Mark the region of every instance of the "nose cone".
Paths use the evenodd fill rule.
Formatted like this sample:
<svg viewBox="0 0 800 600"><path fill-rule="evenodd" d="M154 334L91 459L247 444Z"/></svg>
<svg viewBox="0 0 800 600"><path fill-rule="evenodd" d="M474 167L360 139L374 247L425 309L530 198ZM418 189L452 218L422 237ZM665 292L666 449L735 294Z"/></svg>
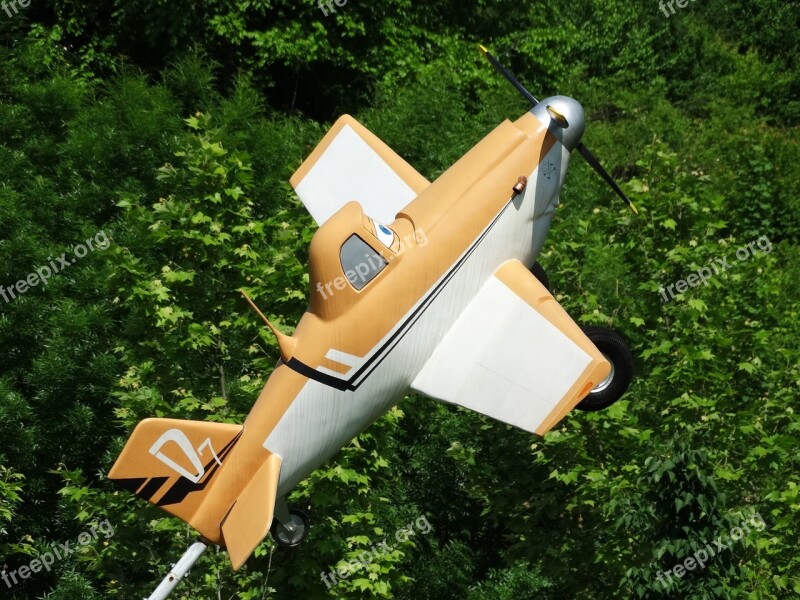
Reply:
<svg viewBox="0 0 800 600"><path fill-rule="evenodd" d="M564 96L553 96L543 100L530 111L559 138L565 148L571 151L580 143L585 130L585 116L583 108L579 102L572 98Z"/></svg>

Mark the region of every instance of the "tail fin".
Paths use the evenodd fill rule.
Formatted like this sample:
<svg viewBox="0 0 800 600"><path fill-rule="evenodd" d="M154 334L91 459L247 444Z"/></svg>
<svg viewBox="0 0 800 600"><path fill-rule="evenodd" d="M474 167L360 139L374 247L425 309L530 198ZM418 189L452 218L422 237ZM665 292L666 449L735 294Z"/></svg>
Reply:
<svg viewBox="0 0 800 600"><path fill-rule="evenodd" d="M193 521L220 468L244 429L241 425L162 419L147 419L138 424L109 474L109 478L119 485L175 516L194 526Z"/></svg>
<svg viewBox="0 0 800 600"><path fill-rule="evenodd" d="M212 542L225 543L235 570L239 568L268 533L272 521L281 465L280 457L265 450L259 463L247 462L252 474L241 473L244 464L234 467L237 473L235 489L216 490L213 499L208 502L212 487L220 480L219 473L244 430L242 425L163 419L147 419L138 424L109 474L112 481L189 524Z"/></svg>

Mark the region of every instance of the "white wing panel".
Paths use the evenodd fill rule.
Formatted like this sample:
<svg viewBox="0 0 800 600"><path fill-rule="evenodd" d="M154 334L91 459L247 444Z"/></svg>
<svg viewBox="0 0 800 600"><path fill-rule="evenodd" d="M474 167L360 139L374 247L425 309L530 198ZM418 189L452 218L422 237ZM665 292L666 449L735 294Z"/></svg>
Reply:
<svg viewBox="0 0 800 600"><path fill-rule="evenodd" d="M397 214L427 186L428 182L379 139L350 117L345 116L338 121L293 177L291 181L298 195L317 223L321 225L348 202L355 200L361 204L364 213L383 223L393 223Z"/></svg>
<svg viewBox="0 0 800 600"><path fill-rule="evenodd" d="M455 323L412 384L414 390L433 398L467 408L531 432L538 431L563 410L565 402L569 404L564 413L573 407L591 381L597 382L600 369L608 374L608 363L544 288L520 263L513 261L498 271L506 271L502 281L497 275L491 277ZM532 279L525 282L525 291L534 290L538 298L522 297L508 285L509 276ZM533 308L548 303L547 310Z"/></svg>

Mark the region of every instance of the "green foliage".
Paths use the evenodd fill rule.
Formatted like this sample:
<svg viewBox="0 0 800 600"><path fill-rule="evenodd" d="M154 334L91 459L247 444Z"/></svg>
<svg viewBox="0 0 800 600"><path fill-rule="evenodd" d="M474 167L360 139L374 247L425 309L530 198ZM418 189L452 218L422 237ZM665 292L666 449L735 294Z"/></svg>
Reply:
<svg viewBox="0 0 800 600"><path fill-rule="evenodd" d="M508 569L493 570L487 580L480 583L470 590L467 600L545 600L556 597L552 594L553 585L537 573L527 563L521 562Z"/></svg>
<svg viewBox="0 0 800 600"><path fill-rule="evenodd" d="M579 322L611 325L631 339L641 374L624 400L601 414L573 414L542 439L426 399L409 398L295 488L290 501L310 513L313 527L306 545L286 552L265 541L242 570L234 574L222 549L207 553L177 597L430 598L787 598L798 594L798 447L800 202L797 6L772 0L692 3L667 19L653 1L479 2L472 4L351 1L326 18L314 2L110 3L36 2L14 19L0 18L0 226L0 285L9 286L102 229L113 243L11 302L0 302L0 561L15 569L48 547L108 519L116 533L13 588L10 598L133 598L147 595L194 535L186 526L109 485L104 476L136 421L152 415L240 423L278 358L277 346L239 296L242 288L288 333L307 307L307 248L315 227L286 181L327 130L327 121L348 109L429 179L437 177L502 119L518 117L527 107L485 63L475 45L487 43L539 96L560 92L578 97L588 111L587 143L620 180L642 212L634 218L575 156L557 217L541 258L559 300ZM656 578L756 511L767 525L667 588ZM320 576L354 560L385 538L393 547L329 590ZM722 257L733 267L665 302L660 291ZM394 533L424 515L432 525L430 533L392 544ZM736 250L766 239L770 247L737 261Z"/></svg>
<svg viewBox="0 0 800 600"><path fill-rule="evenodd" d="M308 279L299 260L311 235L307 230L288 227L290 207L274 209L270 216L250 198L255 186L249 155L226 150L209 116L199 113L185 121L192 131L176 154L177 164L167 163L158 170L162 189L170 191L153 204L144 204L140 195L124 194L118 206L126 211L128 228L115 251L115 282L119 287L120 303L127 311L128 337L141 343L119 348L130 368L121 382L123 406L117 413L129 427L146 414L167 414L176 409L186 418L240 421L252 402L264 370L277 359L277 344L247 309L239 291L246 288L255 301L266 297L272 310L298 314L305 296L300 290ZM278 272L273 265L282 264L285 268ZM176 359L183 367L174 369ZM159 381L157 388L147 383Z"/></svg>
<svg viewBox="0 0 800 600"><path fill-rule="evenodd" d="M7 524L12 522L22 501L23 484L24 476L0 464L0 534L6 539L8 535ZM32 554L32 548L30 544L23 541L22 543L10 543L6 542L0 543L0 551L3 555L20 554Z"/></svg>

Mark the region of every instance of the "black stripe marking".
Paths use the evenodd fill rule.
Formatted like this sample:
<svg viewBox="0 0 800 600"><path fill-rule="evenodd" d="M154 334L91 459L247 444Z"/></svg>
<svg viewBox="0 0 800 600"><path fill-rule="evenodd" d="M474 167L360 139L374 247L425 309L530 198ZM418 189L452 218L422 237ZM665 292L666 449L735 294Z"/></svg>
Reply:
<svg viewBox="0 0 800 600"><path fill-rule="evenodd" d="M347 381L316 370L296 358L291 358L286 365L300 374L323 384L341 391L355 391L383 361L394 347L402 340L445 287L466 262L496 224L511 204L510 200L481 235L436 286L433 290L405 321L401 326L365 364L352 376ZM353 383L363 376L363 380L357 383Z"/></svg>
<svg viewBox="0 0 800 600"><path fill-rule="evenodd" d="M213 458L205 466L205 475L202 482L195 483L185 477L181 477L161 498L155 505L162 506L181 503L186 497L190 493L197 491L204 490L214 477L220 466ZM239 434L226 445L218 455L221 462L232 449L233 445L237 442L243 431L242 429Z"/></svg>
<svg viewBox="0 0 800 600"><path fill-rule="evenodd" d="M148 501L153 497L169 478L167 477L153 477L148 482L136 495Z"/></svg>
<svg viewBox="0 0 800 600"><path fill-rule="evenodd" d="M148 478L124 478L120 479L112 479L112 481L121 487L134 494L140 489L147 479Z"/></svg>
<svg viewBox="0 0 800 600"><path fill-rule="evenodd" d="M325 373L320 372L299 360L293 357L286 364L289 368L306 377L312 379L341 391L357 389L351 386L350 381L341 379Z"/></svg>

